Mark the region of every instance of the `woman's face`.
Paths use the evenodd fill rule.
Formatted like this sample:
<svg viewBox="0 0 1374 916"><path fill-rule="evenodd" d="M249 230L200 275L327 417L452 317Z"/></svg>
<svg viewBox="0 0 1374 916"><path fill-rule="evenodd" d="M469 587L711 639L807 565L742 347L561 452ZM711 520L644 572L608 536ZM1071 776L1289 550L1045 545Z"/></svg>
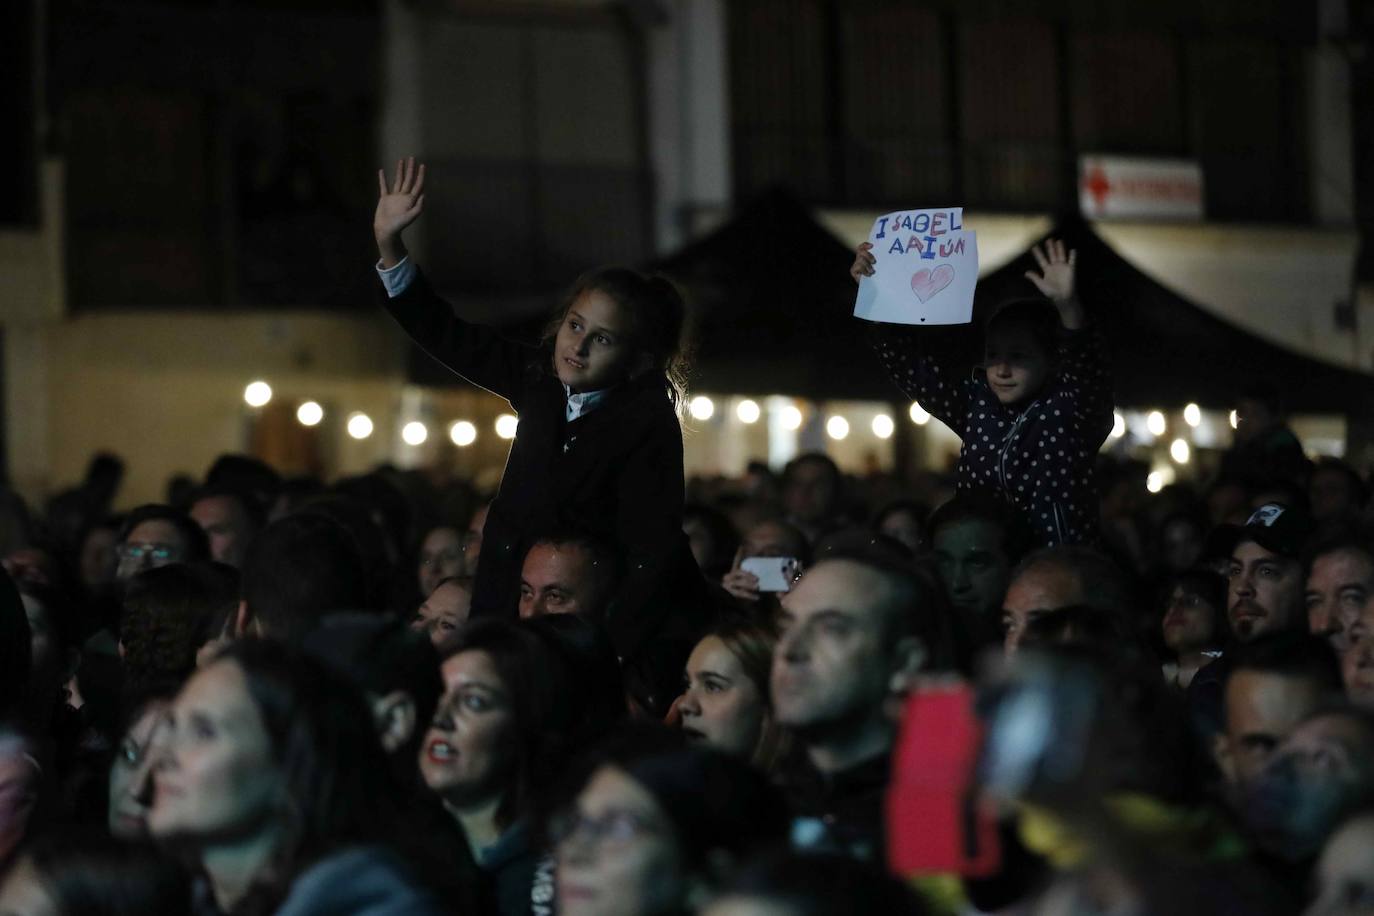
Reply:
<svg viewBox="0 0 1374 916"><path fill-rule="evenodd" d="M752 755L758 744L766 719L766 702L759 689L747 675L737 657L719 637L708 636L696 645L687 662L685 691L677 703L683 729L689 739L746 759Z"/></svg>
<svg viewBox="0 0 1374 916"><path fill-rule="evenodd" d="M490 656L484 651L470 650L461 652L445 660L441 668L446 691L421 747L419 766L427 785L449 804L461 807L490 802L503 791L511 775L516 744L516 725L510 697Z"/></svg>
<svg viewBox="0 0 1374 916"><path fill-rule="evenodd" d="M168 701L156 700L147 704L142 712L130 726L116 750L109 777L108 823L111 834L120 839L136 839L146 837L148 830L147 820L152 800L152 765L155 759L151 745L155 730L163 720L170 706Z"/></svg>
<svg viewBox="0 0 1374 916"><path fill-rule="evenodd" d="M412 629L426 633L435 647L440 647L455 634L468 617L471 603L471 593L456 581L450 581L436 588L420 606L411 622Z"/></svg>
<svg viewBox="0 0 1374 916"><path fill-rule="evenodd" d="M1176 653L1202 650L1207 647L1212 640L1217 611L1203 598L1195 593L1176 585L1170 596L1162 623L1163 638L1167 647Z"/></svg>
<svg viewBox="0 0 1374 916"><path fill-rule="evenodd" d="M629 337L629 328L622 309L610 296L600 290L592 289L582 293L573 301L556 335L553 356L555 372L560 381L576 392L600 390L612 386L625 377L633 351Z"/></svg>
<svg viewBox="0 0 1374 916"><path fill-rule="evenodd" d="M462 575L465 567L463 542L458 530L441 526L430 531L422 543L418 569L418 581L421 595L430 596L439 582L446 578Z"/></svg>
<svg viewBox="0 0 1374 916"><path fill-rule="evenodd" d="M682 858L671 823L651 794L619 768L608 765L598 769L582 791L556 845L557 869L557 909L564 916L645 916L682 909L686 893Z"/></svg>
<svg viewBox="0 0 1374 916"><path fill-rule="evenodd" d="M154 794L147 821L151 835L159 840L180 839L207 842L252 837L268 826L287 801L285 786L273 757L270 741L260 714L249 693L246 677L236 662L228 659L215 661L192 676L172 703L164 723L158 728L152 742Z"/></svg>

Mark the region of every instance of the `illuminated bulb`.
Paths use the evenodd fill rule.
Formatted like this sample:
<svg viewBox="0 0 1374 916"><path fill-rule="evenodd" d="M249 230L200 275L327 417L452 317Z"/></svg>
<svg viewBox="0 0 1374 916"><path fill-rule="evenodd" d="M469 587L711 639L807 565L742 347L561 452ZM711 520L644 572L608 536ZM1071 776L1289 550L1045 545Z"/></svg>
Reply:
<svg viewBox="0 0 1374 916"><path fill-rule="evenodd" d="M708 420L713 416L715 408L713 401L709 397L703 396L697 396L691 400L689 407L692 418L702 421Z"/></svg>
<svg viewBox="0 0 1374 916"><path fill-rule="evenodd" d="M1154 471L1149 474L1147 480L1147 488L1150 493L1159 493L1163 488L1165 484L1165 475L1160 471Z"/></svg>
<svg viewBox="0 0 1374 916"><path fill-rule="evenodd" d="M508 414L502 414L495 420L495 431L500 438L509 440L514 438L516 434L518 424L518 420L515 416Z"/></svg>
<svg viewBox="0 0 1374 916"><path fill-rule="evenodd" d="M352 438L360 440L368 438L373 433L373 422L365 413L353 413L347 423L347 432Z"/></svg>
<svg viewBox="0 0 1374 916"><path fill-rule="evenodd" d="M892 418L885 414L877 414L872 421L872 430L875 436L881 439L888 439L894 434L895 426Z"/></svg>
<svg viewBox="0 0 1374 916"><path fill-rule="evenodd" d="M1126 424L1124 416L1119 412L1114 412L1114 421L1112 430L1110 436L1115 439L1119 439L1126 434Z"/></svg>
<svg viewBox="0 0 1374 916"><path fill-rule="evenodd" d="M1186 423L1191 427L1195 428L1200 425L1201 417L1201 412L1199 406L1195 403L1190 403L1185 407L1183 416Z"/></svg>
<svg viewBox="0 0 1374 916"><path fill-rule="evenodd" d="M761 417L761 411L759 406L755 401L746 399L742 401L737 405L736 412L737 417L742 423L749 424L755 423Z"/></svg>
<svg viewBox="0 0 1374 916"><path fill-rule="evenodd" d="M831 416L826 424L827 434L833 439L838 440L842 440L848 436L850 427L847 420L840 416Z"/></svg>
<svg viewBox="0 0 1374 916"><path fill-rule="evenodd" d="M452 424L449 431L451 442L460 447L465 447L473 443L477 436L476 427L470 421L462 420Z"/></svg>
<svg viewBox="0 0 1374 916"><path fill-rule="evenodd" d="M312 427L318 424L322 421L324 414L322 406L316 402L312 401L308 401L299 405L296 415L299 422L303 425L308 427Z"/></svg>
<svg viewBox="0 0 1374 916"><path fill-rule="evenodd" d="M803 421L803 415L801 410L795 405L787 405L781 412L781 422L784 427L789 430L797 430L801 428Z"/></svg>
<svg viewBox="0 0 1374 916"><path fill-rule="evenodd" d="M1238 414L1236 410L1231 410L1229 414L1229 425L1233 430L1238 429Z"/></svg>
<svg viewBox="0 0 1374 916"><path fill-rule="evenodd" d="M1171 443L1170 450L1171 457L1176 464L1187 464L1190 458L1190 448L1188 442L1181 438L1177 438Z"/></svg>
<svg viewBox="0 0 1374 916"><path fill-rule="evenodd" d="M917 425L926 425L932 416L917 402L913 402L910 409L910 416L913 422Z"/></svg>
<svg viewBox="0 0 1374 916"><path fill-rule="evenodd" d="M254 381L245 388L243 398L248 405L256 408L264 406L271 401L273 393L271 387L264 381Z"/></svg>
<svg viewBox="0 0 1374 916"><path fill-rule="evenodd" d="M426 441L428 434L427 429L423 423L418 421L413 421L406 424L402 430L402 438L408 445L417 446L422 444Z"/></svg>
<svg viewBox="0 0 1374 916"><path fill-rule="evenodd" d="M1159 436L1163 435L1166 430L1166 421L1164 415L1159 411L1151 411L1147 417L1147 428L1152 435Z"/></svg>

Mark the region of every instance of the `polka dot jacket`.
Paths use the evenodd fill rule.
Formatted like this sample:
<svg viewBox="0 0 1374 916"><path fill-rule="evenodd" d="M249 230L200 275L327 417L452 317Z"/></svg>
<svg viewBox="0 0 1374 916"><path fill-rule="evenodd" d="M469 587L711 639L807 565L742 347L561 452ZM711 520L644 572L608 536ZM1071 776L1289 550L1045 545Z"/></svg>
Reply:
<svg viewBox="0 0 1374 916"><path fill-rule="evenodd" d="M1030 404L1016 408L1001 405L980 367L965 375L922 349L921 330L892 325L875 325L874 345L883 366L902 391L956 433L963 441L958 469L958 489L993 491L1016 507L1041 545L1095 542L1098 533L1099 503L1093 471L1097 455L1113 425L1112 387L1103 339L1097 328L1060 332L1057 370Z"/></svg>

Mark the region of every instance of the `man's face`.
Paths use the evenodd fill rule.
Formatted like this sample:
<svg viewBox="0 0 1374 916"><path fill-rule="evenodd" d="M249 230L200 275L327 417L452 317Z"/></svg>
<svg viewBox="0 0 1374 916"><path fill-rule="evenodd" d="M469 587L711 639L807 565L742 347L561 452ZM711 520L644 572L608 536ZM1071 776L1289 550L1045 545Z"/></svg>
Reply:
<svg viewBox="0 0 1374 916"><path fill-rule="evenodd" d="M831 516L837 495L835 481L828 467L817 461L804 461L794 467L786 479L783 498L786 510L791 517L805 524L813 524L825 521Z"/></svg>
<svg viewBox="0 0 1374 916"><path fill-rule="evenodd" d="M1314 711L1325 699L1324 690L1308 678L1288 676L1280 673L1241 669L1234 672L1227 683L1225 695L1225 733L1218 738L1218 762L1227 781L1241 793L1252 786L1280 743L1300 722Z"/></svg>
<svg viewBox="0 0 1374 916"><path fill-rule="evenodd" d="M1229 570L1228 613L1232 629L1239 640L1246 642L1265 634L1303 628L1304 619L1302 567L1297 561L1272 552L1252 541L1243 541L1234 549Z"/></svg>
<svg viewBox="0 0 1374 916"><path fill-rule="evenodd" d="M1354 621L1349 631L1348 645L1341 657L1342 673L1348 699L1354 704L1369 709L1374 709L1374 602L1368 603L1359 618Z"/></svg>
<svg viewBox="0 0 1374 916"><path fill-rule="evenodd" d="M190 511L191 517L205 532L209 541L212 560L237 568L241 567L253 534L251 522L241 502L233 496L219 495L202 498L194 503Z"/></svg>
<svg viewBox="0 0 1374 916"><path fill-rule="evenodd" d="M1260 844L1294 862L1316 855L1328 834L1347 810L1374 787L1374 736L1364 724L1349 714L1317 715L1298 724L1281 744L1248 795L1246 817Z"/></svg>
<svg viewBox="0 0 1374 916"><path fill-rule="evenodd" d="M183 561L185 557L186 547L180 533L172 523L161 519L153 519L141 523L134 527L119 548L119 561L116 574L117 579L122 582L145 570Z"/></svg>
<svg viewBox="0 0 1374 916"><path fill-rule="evenodd" d="M1350 629L1374 601L1374 560L1362 550L1344 549L1315 557L1306 585L1305 598L1309 628L1313 634L1328 637L1338 654L1343 654L1350 644Z"/></svg>
<svg viewBox="0 0 1374 916"><path fill-rule="evenodd" d="M987 520L968 519L943 526L933 534L933 548L937 567L951 604L960 612L982 621L992 621L1006 593L1011 566L1003 547L1003 532L999 526Z"/></svg>
<svg viewBox="0 0 1374 916"><path fill-rule="evenodd" d="M852 561L826 561L807 572L794 589L782 598L781 634L774 653L771 677L774 711L779 723L804 735L846 731L882 715L893 673L893 649L887 644L882 605L888 587L881 576Z"/></svg>
<svg viewBox="0 0 1374 916"><path fill-rule="evenodd" d="M1002 605L1002 618L1005 651L1009 655L1016 651L1030 622L1045 612L1085 603L1085 598L1079 578L1071 571L1057 564L1033 566L1025 570L1011 582Z"/></svg>
<svg viewBox="0 0 1374 916"><path fill-rule="evenodd" d="M604 610L598 586L600 579L588 552L577 545L536 544L527 554L522 570L519 616L525 618L547 614L573 613L587 615L600 615Z"/></svg>

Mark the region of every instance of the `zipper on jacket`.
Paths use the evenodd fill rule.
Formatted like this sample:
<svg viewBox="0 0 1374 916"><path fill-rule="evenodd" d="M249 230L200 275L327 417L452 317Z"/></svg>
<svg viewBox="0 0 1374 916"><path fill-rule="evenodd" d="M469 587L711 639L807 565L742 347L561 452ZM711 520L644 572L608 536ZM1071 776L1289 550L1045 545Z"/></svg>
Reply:
<svg viewBox="0 0 1374 916"><path fill-rule="evenodd" d="M1033 402L1014 420L1011 428L1004 438L998 464L999 476L1004 492L1009 500L1014 501L1014 497L1006 479L1005 464L1009 448L1017 433L1038 403L1038 400Z"/></svg>

